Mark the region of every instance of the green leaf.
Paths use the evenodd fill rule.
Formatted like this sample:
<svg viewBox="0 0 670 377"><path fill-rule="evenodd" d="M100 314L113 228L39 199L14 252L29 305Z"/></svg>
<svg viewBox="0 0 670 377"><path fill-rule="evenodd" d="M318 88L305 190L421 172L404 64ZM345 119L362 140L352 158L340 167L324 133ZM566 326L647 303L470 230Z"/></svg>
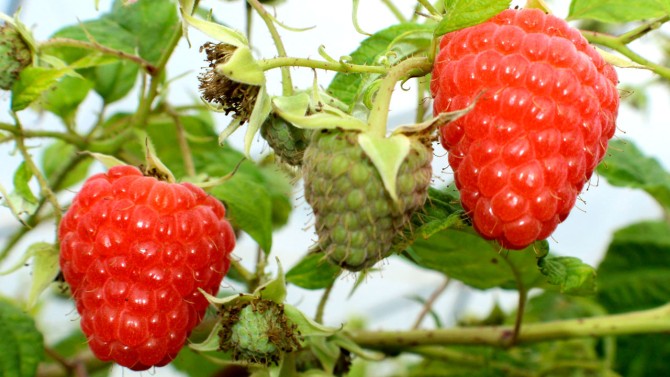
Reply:
<svg viewBox="0 0 670 377"><path fill-rule="evenodd" d="M670 1L666 0L636 0L633 7L629 0L573 0L571 3L567 20L590 19L608 23L623 23L661 17L670 14Z"/></svg>
<svg viewBox="0 0 670 377"><path fill-rule="evenodd" d="M60 78L72 70L69 69L56 69L40 67L27 67L19 74L19 80L15 82L12 88L11 105L12 111L19 111L26 108L44 92L51 88L56 82Z"/></svg>
<svg viewBox="0 0 670 377"><path fill-rule="evenodd" d="M612 313L646 309L661 305L670 301L670 225L665 222L642 222L627 227L617 231L598 270L599 301Z"/></svg>
<svg viewBox="0 0 670 377"><path fill-rule="evenodd" d="M44 174L51 185L56 184L56 179L62 172L60 171L64 168L63 161L73 158L78 152L76 148L72 145L60 140L57 140L44 149L41 163ZM75 167L67 171L65 176L56 188L60 190L68 188L82 181L87 177L89 168L93 161L91 158L85 158L77 163Z"/></svg>
<svg viewBox="0 0 670 377"><path fill-rule="evenodd" d="M352 64L372 65L379 63L380 57L389 54L386 58L388 64L393 64L421 51L427 50L430 45L434 26L414 23L402 23L382 30L364 40L356 50L350 54ZM330 83L327 92L351 107L360 99L366 86L381 75L371 74L367 75L354 73L338 73Z"/></svg>
<svg viewBox="0 0 670 377"><path fill-rule="evenodd" d="M91 36L98 43L107 47L135 55L138 48L138 38L109 17L102 17L101 19L85 22L75 26L70 26L57 31L54 36L74 39L84 41L90 41ZM94 83L94 90L103 98L106 103L112 103L124 97L134 86L139 68L135 62L120 61L113 63L80 70L81 74ZM57 49L50 49L51 53L67 62L72 63L90 55L99 56L99 52L68 47L61 47ZM108 63L108 58L101 61Z"/></svg>
<svg viewBox="0 0 670 377"><path fill-rule="evenodd" d="M177 9L173 1L140 0L132 4L125 5L122 0L115 1L111 12L104 17L115 22L129 33L135 36L139 55L146 60L153 63L157 63L163 51L167 48L174 33L180 27L179 18L177 14Z"/></svg>
<svg viewBox="0 0 670 377"><path fill-rule="evenodd" d="M18 167L14 174L13 181L15 192L23 199L28 202L32 204L38 203L38 200L33 193L29 185L30 180L33 178L33 172L28 165L23 161Z"/></svg>
<svg viewBox="0 0 670 377"><path fill-rule="evenodd" d="M56 84L54 89L43 93L43 108L57 115L63 119L66 124L70 124L74 122L74 117L79 106L86 97L93 85L91 81L78 77L69 76L62 79Z"/></svg>
<svg viewBox="0 0 670 377"><path fill-rule="evenodd" d="M546 291L541 294L530 299L526 305L524 316L524 323L545 322L578 318L584 318L608 314L607 311L591 297L568 296L558 292Z"/></svg>
<svg viewBox="0 0 670 377"><path fill-rule="evenodd" d="M512 289L516 288L516 280L514 270L520 276L526 289L546 286L545 279L538 270L536 256L532 245L524 250L514 251L501 250L499 246L483 239L470 228L462 229L449 228L436 233L427 239L418 236L411 248L415 263L423 267L441 272L452 278L459 280L466 284L479 289L487 289L495 287L500 287Z"/></svg>
<svg viewBox="0 0 670 377"><path fill-rule="evenodd" d="M224 367L212 361L208 358L204 357L199 353L190 347L183 347L176 358L170 363L174 368L188 376L195 376L199 375L204 376L212 376L219 375L216 373Z"/></svg>
<svg viewBox="0 0 670 377"><path fill-rule="evenodd" d="M253 238L266 253L271 252L272 242L272 202L266 188L262 185L240 176L235 176L234 178L212 189L211 194L224 202L228 211L227 216L235 227L241 228Z"/></svg>
<svg viewBox="0 0 670 377"><path fill-rule="evenodd" d="M293 209L292 194L293 188L287 174L283 172L274 164L271 166L263 166L260 171L263 177L263 182L266 183L265 187L268 191L272 204L272 212L271 216L274 230L287 224L290 215Z"/></svg>
<svg viewBox="0 0 670 377"><path fill-rule="evenodd" d="M559 287L561 293L576 295L592 295L596 293L596 272L594 268L575 257L546 257L540 259L538 263L541 273L547 277L548 283Z"/></svg>
<svg viewBox="0 0 670 377"><path fill-rule="evenodd" d="M286 277L286 281L302 288L313 290L325 288L334 283L341 271L339 267L327 262L321 253L314 253L306 256L287 272Z"/></svg>
<svg viewBox="0 0 670 377"><path fill-rule="evenodd" d="M442 20L440 21L435 30L435 36L440 36L450 32L479 24L491 18L504 10L509 8L511 0L445 0L445 14Z"/></svg>
<svg viewBox="0 0 670 377"><path fill-rule="evenodd" d="M42 334L38 331L32 318L21 310L5 300L0 299L0 338L3 342L0 342L0 375L4 376L31 377L36 375L38 363L44 359L43 339Z"/></svg>
<svg viewBox="0 0 670 377"><path fill-rule="evenodd" d="M670 176L656 159L644 156L634 143L629 140L612 140L608 149L609 155L605 158L604 163L600 164L597 169L598 173L614 186L636 188L642 189L652 196L665 210L670 210Z"/></svg>

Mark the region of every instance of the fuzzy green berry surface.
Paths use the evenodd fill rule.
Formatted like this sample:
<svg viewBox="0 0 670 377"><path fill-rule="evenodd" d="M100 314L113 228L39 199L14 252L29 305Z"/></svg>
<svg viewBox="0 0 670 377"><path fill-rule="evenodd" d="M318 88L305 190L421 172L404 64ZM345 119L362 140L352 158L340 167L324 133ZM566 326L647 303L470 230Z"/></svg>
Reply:
<svg viewBox="0 0 670 377"><path fill-rule="evenodd" d="M546 239L569 214L581 190L589 180L597 164L604 158L609 140L614 136L619 103L616 72L583 37L578 30L571 27L563 20L535 9L510 9L481 24L447 34L442 39L432 75L431 89L434 99L434 113L459 110L477 100L474 109L464 116L440 128L440 142L449 153L449 163L455 174L455 183L461 194L462 205L472 219L474 227L484 238L497 240L504 248L521 249L538 240Z"/></svg>
<svg viewBox="0 0 670 377"><path fill-rule="evenodd" d="M311 205L315 216L319 247L331 262L351 271L358 271L371 266L388 255L393 240L414 212L424 204L432 175L432 148L418 139L411 139L410 152L401 165L397 178L397 202L390 197L376 168L358 143L358 132L333 130L316 131L305 153L303 166L306 201Z"/></svg>
<svg viewBox="0 0 670 377"><path fill-rule="evenodd" d="M252 302L221 309L221 315L220 346L223 351L231 351L233 359L266 365L278 363L282 354L295 351L300 347L298 328L285 315L282 305L269 300L257 299Z"/></svg>
<svg viewBox="0 0 670 377"><path fill-rule="evenodd" d="M136 167L118 166L88 178L59 225L60 265L65 280L70 286L81 321L81 327L94 354L103 361L113 361L132 370L145 370L153 366L164 366L177 356L193 328L200 323L209 304L199 289L215 296L230 264L229 255L236 244L233 230L226 218L223 204L190 183L168 183L143 175Z"/></svg>
<svg viewBox="0 0 670 377"><path fill-rule="evenodd" d="M302 165L303 156L310 139L312 131L298 128L275 115L270 115L261 127L261 135L268 143L280 160L292 166L298 166Z"/></svg>
<svg viewBox="0 0 670 377"><path fill-rule="evenodd" d="M6 24L0 27L0 88L7 90L11 89L13 84L18 78L21 71L32 63L32 53L18 31L12 25Z"/></svg>

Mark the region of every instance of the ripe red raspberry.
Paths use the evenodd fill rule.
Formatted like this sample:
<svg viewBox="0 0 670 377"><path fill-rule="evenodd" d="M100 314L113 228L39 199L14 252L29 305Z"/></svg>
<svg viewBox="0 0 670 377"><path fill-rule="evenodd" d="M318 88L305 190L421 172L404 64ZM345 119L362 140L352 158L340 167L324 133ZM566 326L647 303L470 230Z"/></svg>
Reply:
<svg viewBox="0 0 670 377"><path fill-rule="evenodd" d="M94 354L101 360L112 361L134 370L144 370L154 366L164 366L177 356L191 331L202 319L208 303L198 288L215 295L230 264L229 256L235 244L234 232L226 219L223 205L201 189L189 183L174 184L143 176L137 168L117 165L106 173L89 177L60 223L59 236L61 245L60 264L65 279L70 285L81 320L81 327Z"/></svg>
<svg viewBox="0 0 670 377"><path fill-rule="evenodd" d="M462 205L472 218L474 227L484 238L498 240L503 247L520 250L535 241L547 238L568 215L585 183L589 180L595 167L604 157L608 141L614 134L619 102L616 72L578 32L563 20L535 9L505 10L487 22L445 35L441 41L432 76L431 89L434 99L434 113L463 109L481 94L473 110L463 117L442 127L440 131L441 144L449 151L449 162L455 174L455 183L461 194Z"/></svg>

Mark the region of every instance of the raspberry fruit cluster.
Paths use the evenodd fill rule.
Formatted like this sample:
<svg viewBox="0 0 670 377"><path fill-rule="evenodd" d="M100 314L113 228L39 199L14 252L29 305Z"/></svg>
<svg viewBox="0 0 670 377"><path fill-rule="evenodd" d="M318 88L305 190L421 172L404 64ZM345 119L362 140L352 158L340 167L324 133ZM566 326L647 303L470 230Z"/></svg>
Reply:
<svg viewBox="0 0 670 377"><path fill-rule="evenodd" d="M481 24L447 34L442 38L431 81L435 114L462 109L476 101L472 112L440 128L440 141L449 153L449 163L455 173L455 183L460 192L462 205L472 219L474 227L484 238L497 240L504 248L521 249L535 241L547 238L569 214L580 192L605 154L609 139L613 137L619 103L616 72L580 34L563 20L535 9L510 9Z"/></svg>
<svg viewBox="0 0 670 377"><path fill-rule="evenodd" d="M190 183L172 184L143 175L137 168L117 165L106 173L92 176L85 183L61 221L59 235L61 247L60 264L66 282L70 285L81 321L81 327L94 354L103 361L112 361L134 370L144 370L154 366L163 366L176 357L191 331L203 318L208 302L199 289L215 296L230 264L229 255L236 244L233 229L226 219L223 204Z"/></svg>

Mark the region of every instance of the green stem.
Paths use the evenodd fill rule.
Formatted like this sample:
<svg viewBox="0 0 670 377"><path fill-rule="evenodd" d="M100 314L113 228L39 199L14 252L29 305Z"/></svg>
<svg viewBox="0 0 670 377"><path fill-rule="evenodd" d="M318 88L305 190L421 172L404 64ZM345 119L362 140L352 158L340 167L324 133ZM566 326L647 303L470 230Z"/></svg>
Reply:
<svg viewBox="0 0 670 377"><path fill-rule="evenodd" d="M369 129L372 134L380 137L384 137L386 133L387 124L391 98L397 82L403 79L407 79L412 76L422 76L429 72L433 65L424 57L408 58L392 67L387 74L382 80L374 100L373 106L368 118Z"/></svg>
<svg viewBox="0 0 670 377"><path fill-rule="evenodd" d="M429 12L434 15L440 15L439 11L427 0L418 0L418 4L419 3Z"/></svg>
<svg viewBox="0 0 670 377"><path fill-rule="evenodd" d="M400 23L408 21L396 6L391 0L381 0L394 15Z"/></svg>
<svg viewBox="0 0 670 377"><path fill-rule="evenodd" d="M116 56L116 57L133 62L139 65L149 74L153 76L157 75L157 67L156 67L146 60L136 55L130 54L120 50L113 49L95 42L82 41L68 38L53 38L40 43L39 48L62 47L72 47L91 50L98 51L106 55Z"/></svg>
<svg viewBox="0 0 670 377"><path fill-rule="evenodd" d="M657 308L621 314L538 323L525 324L518 336L516 344L525 344L556 340L587 337L601 337L608 336L670 332L670 303ZM514 328L507 326L487 326L485 327L472 327L428 330L388 331L372 331L362 330L350 332L351 339L361 346L374 349L387 350L399 350L404 348L425 345L486 345L504 348L510 346L509 339L513 336Z"/></svg>
<svg viewBox="0 0 670 377"><path fill-rule="evenodd" d="M535 376L532 372L516 368L503 362L492 360L481 356L442 347L430 346L421 346L407 349L406 352L418 355L430 359L445 361L452 365L462 365L492 368L504 372L506 376L520 376L526 377Z"/></svg>
<svg viewBox="0 0 670 377"><path fill-rule="evenodd" d="M371 73L382 74L386 73L388 69L382 66L374 66L360 65L342 62L332 62L317 60L306 58L284 57L259 60L258 64L264 71L276 68L292 66L297 67L303 67L317 69L321 69L346 73Z"/></svg>
<svg viewBox="0 0 670 377"><path fill-rule="evenodd" d="M589 42L607 47L625 56L634 62L645 66L651 69L652 71L666 79L670 80L670 68L654 63L644 58L633 51L625 44L621 38L601 33L589 31L582 31L582 33Z"/></svg>
<svg viewBox="0 0 670 377"><path fill-rule="evenodd" d="M420 326L423 320L426 316L431 310L435 302L439 297L447 288L451 280L449 277L446 277L443 282L427 299L422 309L414 323L411 329L418 329Z"/></svg>
<svg viewBox="0 0 670 377"><path fill-rule="evenodd" d="M231 258L231 267L235 269L245 282L248 286L255 279L254 274L247 269L237 260L233 258Z"/></svg>
<svg viewBox="0 0 670 377"><path fill-rule="evenodd" d="M17 126L4 123L0 123L0 130L7 131L17 138L52 138L59 139L67 143L72 144L78 147L83 147L86 143L82 137L76 134L66 133L52 131L26 130Z"/></svg>
<svg viewBox="0 0 670 377"><path fill-rule="evenodd" d="M188 141L186 137L186 131L179 115L174 109L169 106L165 106L165 110L170 117L171 117L176 129L176 136L179 148L181 153L185 171L188 176L195 177L196 173L195 165Z"/></svg>
<svg viewBox="0 0 670 377"><path fill-rule="evenodd" d="M258 0L246 0L258 13L265 23L270 33L278 53L278 57L287 57L286 49L275 25L272 17ZM286 96L293 94L293 86L289 66L281 66L282 86L282 94Z"/></svg>
<svg viewBox="0 0 670 377"><path fill-rule="evenodd" d="M626 45L640 38L648 33L661 27L663 23L664 23L670 20L670 16L663 16L663 17L652 20L643 24L638 27L623 34L617 37L622 44Z"/></svg>
<svg viewBox="0 0 670 377"><path fill-rule="evenodd" d="M171 38L162 53L156 65L156 71L151 77L149 88L144 96L140 100L139 106L134 118L134 124L141 126L145 124L154 100L158 94L158 88L161 82L161 78L164 73L166 65L175 49L182 36L182 29L181 24L176 24Z"/></svg>
<svg viewBox="0 0 670 377"><path fill-rule="evenodd" d="M525 312L525 307L527 300L527 296L528 292L524 285L522 276L514 264L509 261L506 255L504 255L504 259L507 263L512 271L513 275L514 275L518 293L519 294L513 334L510 340L510 345L514 345L517 341L521 330L521 326L523 321L523 317Z"/></svg>

